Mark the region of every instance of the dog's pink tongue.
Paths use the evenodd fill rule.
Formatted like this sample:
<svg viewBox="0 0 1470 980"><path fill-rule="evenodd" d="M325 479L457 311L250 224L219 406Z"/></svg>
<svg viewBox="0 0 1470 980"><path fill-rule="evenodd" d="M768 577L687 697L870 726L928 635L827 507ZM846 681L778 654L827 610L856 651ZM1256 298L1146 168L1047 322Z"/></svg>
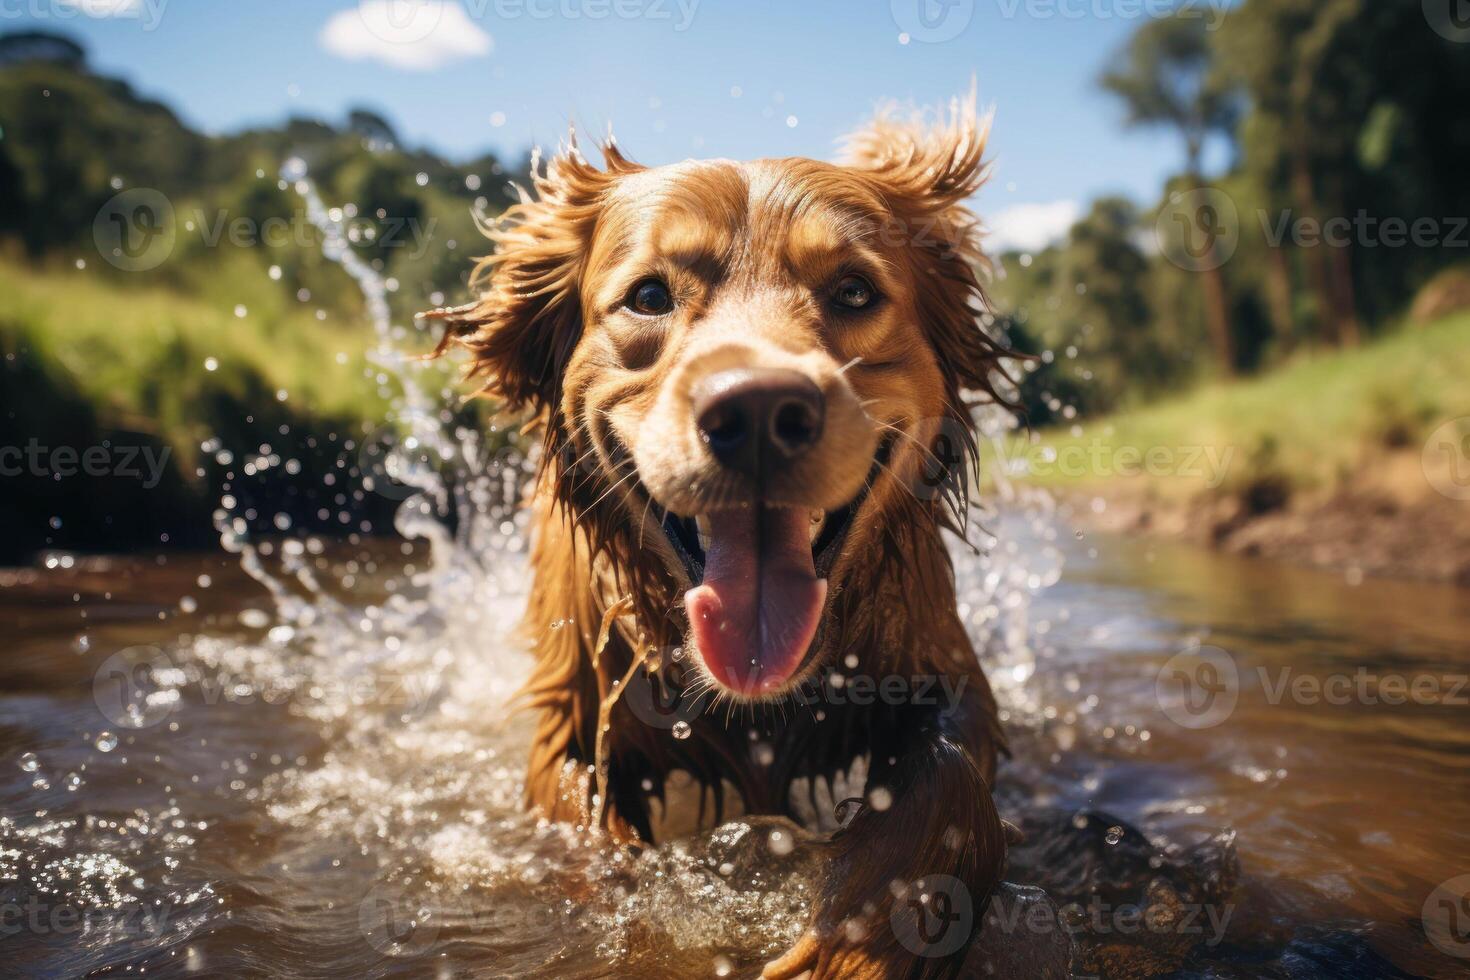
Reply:
<svg viewBox="0 0 1470 980"><path fill-rule="evenodd" d="M696 646L710 672L722 685L744 694L757 695L779 688L799 667L816 630L827 589L827 581L816 577L809 541L807 512L796 508L753 507L710 514L710 536L703 583L684 594Z"/></svg>

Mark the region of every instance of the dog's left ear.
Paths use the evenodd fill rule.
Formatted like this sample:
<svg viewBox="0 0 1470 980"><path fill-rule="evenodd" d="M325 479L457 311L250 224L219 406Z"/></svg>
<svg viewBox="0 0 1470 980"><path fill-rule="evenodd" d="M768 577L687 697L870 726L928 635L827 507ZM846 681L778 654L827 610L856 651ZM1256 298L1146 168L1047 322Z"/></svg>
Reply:
<svg viewBox="0 0 1470 980"><path fill-rule="evenodd" d="M892 109L881 111L872 123L846 140L846 163L870 175L888 206L912 262L920 315L953 397L960 388L983 391L1000 400L993 387L993 372L1003 349L981 329L977 318L990 309L983 282L991 266L981 246L981 224L967 203L985 181L989 168L983 157L991 120L977 116L974 91L967 98L957 99L940 119L904 118Z"/></svg>
<svg viewBox="0 0 1470 980"><path fill-rule="evenodd" d="M463 307L431 311L420 316L445 325L435 356L456 345L469 351L473 359L467 376L485 378L480 393L500 399L511 412L528 407L537 413L554 409L559 398L562 372L582 331L583 319L579 294L584 259L607 190L618 176L641 169L621 155L611 141L602 148L606 168L598 170L580 153L574 140L541 170L534 156L531 165L532 190L483 230L494 244L494 252L479 262L471 284L483 290L478 301Z"/></svg>

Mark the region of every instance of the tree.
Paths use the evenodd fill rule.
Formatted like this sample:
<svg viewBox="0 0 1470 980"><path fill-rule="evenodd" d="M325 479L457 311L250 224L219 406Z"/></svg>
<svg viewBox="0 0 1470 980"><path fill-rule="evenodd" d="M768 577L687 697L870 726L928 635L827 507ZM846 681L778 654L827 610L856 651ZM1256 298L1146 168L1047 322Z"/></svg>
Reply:
<svg viewBox="0 0 1470 980"><path fill-rule="evenodd" d="M1203 153L1209 136L1233 134L1241 108L1237 90L1215 69L1209 24L1198 11L1186 10L1146 23L1114 57L1101 79L1102 86L1125 101L1128 125L1165 127L1175 130L1184 142L1186 175L1193 187L1203 187ZM1236 361L1224 278L1217 262L1205 261L1202 273L1205 291L1207 324L1217 360L1226 373L1235 371Z"/></svg>
<svg viewBox="0 0 1470 980"><path fill-rule="evenodd" d="M1470 183L1463 179L1463 161L1470 157L1470 124L1464 111L1464 93L1470 90L1470 62L1463 47L1427 27L1422 5L1370 0L1245 0L1221 32L1222 62L1241 80L1250 100L1250 114L1241 132L1246 170L1267 195L1271 207L1297 221L1368 218L1371 222L1433 220L1470 211ZM1336 243L1295 250L1305 272L1320 337L1328 343L1354 344L1361 330L1360 321L1397 314L1415 288L1457 257L1447 248L1390 247L1371 224Z"/></svg>
<svg viewBox="0 0 1470 980"><path fill-rule="evenodd" d="M355 108L349 111L348 122L348 129L366 140L370 148L377 150L392 150L400 144L397 135L391 124L380 114L366 108Z"/></svg>
<svg viewBox="0 0 1470 980"><path fill-rule="evenodd" d="M31 62L46 62L80 70L84 68L86 59L85 50L73 40L64 36L45 32L17 32L0 36L0 68Z"/></svg>
<svg viewBox="0 0 1470 980"><path fill-rule="evenodd" d="M1147 291L1149 280L1149 260L1135 243L1140 229L1138 209L1124 198L1106 197L1095 202L1090 212L1072 228L1064 259L1072 279L1067 288L1077 296L1076 307L1084 329L1090 334L1089 358L1096 364L1096 372L1119 400L1126 394L1154 395L1165 389L1173 379L1175 369L1157 326Z"/></svg>

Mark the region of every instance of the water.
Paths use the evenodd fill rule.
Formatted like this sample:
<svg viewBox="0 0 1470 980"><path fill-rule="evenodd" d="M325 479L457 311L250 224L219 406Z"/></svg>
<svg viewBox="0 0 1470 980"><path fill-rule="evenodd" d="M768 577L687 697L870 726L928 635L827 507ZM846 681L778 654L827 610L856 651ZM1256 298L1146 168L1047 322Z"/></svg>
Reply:
<svg viewBox="0 0 1470 980"><path fill-rule="evenodd" d="M334 236L333 220L294 165L287 168L327 236L327 252L363 285L379 341L370 367L395 394L396 424L343 444L342 491L400 498L395 534L330 542L292 535L251 505L253 483L291 465L287 450L209 447L240 473L217 514L220 554L87 558L53 555L33 569L0 572L0 627L11 642L0 666L0 942L8 969L34 975L606 977L750 976L801 931L817 872L796 828L748 819L637 855L521 812L527 722L506 707L529 666L512 631L525 590L524 519L514 502L532 464L506 436L461 423L438 369L405 360L377 280ZM1046 886L1077 944L1077 972L1230 976L1454 975L1469 962L1431 897L1438 884L1470 871L1470 712L1451 702L1453 677L1466 673L1470 596L1459 590L1370 582L1354 586L1323 574L1137 541L1078 536L1047 501L1002 486L981 557L956 548L960 601L1001 700L1014 749L997 790L1003 813L1029 836L1012 854L1012 881ZM1445 678L1439 699L1409 706L1272 694L1298 678ZM1234 707L1182 713L1165 683L1180 670L1216 685L1233 669ZM1129 929L1119 910L1169 901L1197 914L1199 928ZM1031 948L1058 938L1003 918L985 926L997 947Z"/></svg>

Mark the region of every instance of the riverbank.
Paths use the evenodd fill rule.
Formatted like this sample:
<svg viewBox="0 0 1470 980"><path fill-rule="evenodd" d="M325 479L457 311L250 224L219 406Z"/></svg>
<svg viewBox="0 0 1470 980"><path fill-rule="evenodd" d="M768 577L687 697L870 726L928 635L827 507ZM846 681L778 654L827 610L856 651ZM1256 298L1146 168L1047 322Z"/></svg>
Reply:
<svg viewBox="0 0 1470 980"><path fill-rule="evenodd" d="M229 295L192 296L170 288L102 277L83 267L28 265L8 259L0 262L0 503L7 516L0 561L23 561L40 550L107 550L206 545L217 536L211 515L228 487L265 526L314 527L340 534L344 507L322 483L325 475L358 462L353 447L387 412L378 383L365 369L366 330L346 317L288 297L266 270L242 264L220 271L219 281L235 286ZM391 512L390 502L362 501L360 520L380 520Z"/></svg>
<svg viewBox="0 0 1470 980"><path fill-rule="evenodd" d="M1187 395L1084 426L1034 433L1028 443L1008 446L1003 464L1014 475L1049 488L1070 507L1079 526L1182 538L1227 550L1340 570L1351 580L1372 575L1470 584L1470 373L1470 315L1459 314L1425 326L1409 326L1357 350L1307 355L1266 376L1203 388Z"/></svg>

